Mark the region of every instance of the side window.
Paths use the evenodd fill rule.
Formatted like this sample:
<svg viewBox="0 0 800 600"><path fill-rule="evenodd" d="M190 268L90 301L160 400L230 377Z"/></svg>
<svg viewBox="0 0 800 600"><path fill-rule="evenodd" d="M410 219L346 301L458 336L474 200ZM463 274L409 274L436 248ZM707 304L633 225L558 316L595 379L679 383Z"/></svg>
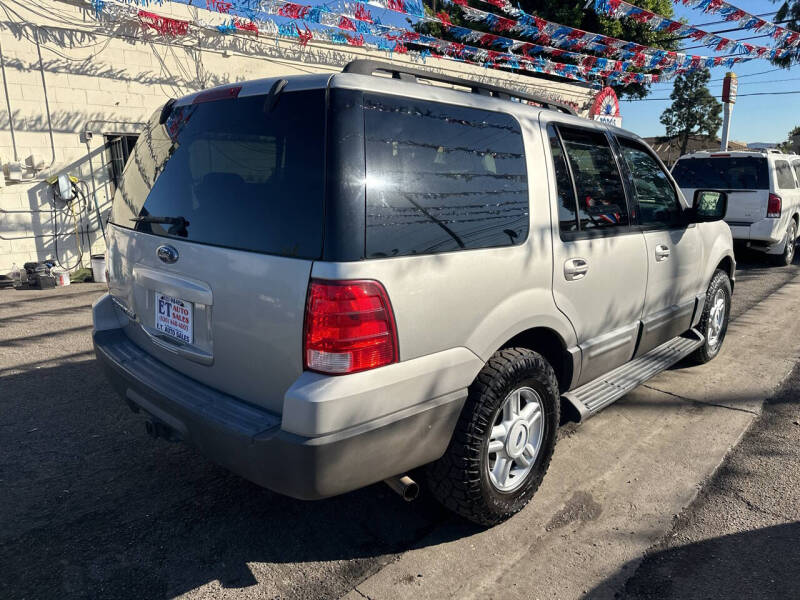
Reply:
<svg viewBox="0 0 800 600"><path fill-rule="evenodd" d="M364 113L366 154L366 255L370 258L434 253L457 250L517 245L527 239L529 224L527 172L521 130L516 120L507 114L413 99L373 94L364 94Z"/></svg>
<svg viewBox="0 0 800 600"><path fill-rule="evenodd" d="M793 167L797 178L797 181L800 182L800 161L797 161L793 163Z"/></svg>
<svg viewBox="0 0 800 600"><path fill-rule="evenodd" d="M624 188L614 155L606 137L602 132L569 127L558 127L561 136L575 182L579 223L580 230L609 229L628 225L629 221Z"/></svg>
<svg viewBox="0 0 800 600"><path fill-rule="evenodd" d="M675 191L667 175L658 162L646 148L639 143L618 137L625 161L632 176L639 210L639 221L642 225L671 226L679 223L682 209Z"/></svg>
<svg viewBox="0 0 800 600"><path fill-rule="evenodd" d="M548 133L554 166L558 201L558 207L560 226L560 231L578 231L577 206L574 189L563 149L557 132L551 124L548 128Z"/></svg>
<svg viewBox="0 0 800 600"><path fill-rule="evenodd" d="M777 177L777 184L780 189L795 189L795 183L789 163L786 161L781 160L775 162Z"/></svg>

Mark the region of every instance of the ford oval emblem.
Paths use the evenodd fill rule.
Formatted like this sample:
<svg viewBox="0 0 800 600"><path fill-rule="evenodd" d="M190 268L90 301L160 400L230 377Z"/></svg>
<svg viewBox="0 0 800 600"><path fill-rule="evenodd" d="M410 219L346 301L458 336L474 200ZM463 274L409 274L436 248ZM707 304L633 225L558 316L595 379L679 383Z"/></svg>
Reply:
<svg viewBox="0 0 800 600"><path fill-rule="evenodd" d="M159 259L165 263L171 264L177 262L179 255L178 251L173 247L169 245L163 245L157 248L157 255Z"/></svg>

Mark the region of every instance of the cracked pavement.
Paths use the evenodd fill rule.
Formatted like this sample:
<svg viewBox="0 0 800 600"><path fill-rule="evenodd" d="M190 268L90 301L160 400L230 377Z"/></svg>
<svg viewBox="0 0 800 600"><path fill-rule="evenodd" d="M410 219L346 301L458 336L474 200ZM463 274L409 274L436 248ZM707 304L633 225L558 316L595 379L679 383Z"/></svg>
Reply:
<svg viewBox="0 0 800 600"><path fill-rule="evenodd" d="M800 275L797 268L774 269L757 260L741 261L731 314L738 325L729 346L757 353L751 364L735 356L720 356L711 370L675 369L642 387L582 426L562 428L551 472L531 505L510 521L487 532L462 522L425 497L407 504L382 484L318 503L298 502L256 487L211 463L188 447L149 440L142 425L110 388L91 353L89 305L105 288L91 283L41 292L0 290L0 558L0 598L48 598L318 598L459 597L548 598L609 597L621 591L635 599L659 592L635 583L699 567L700 559L727 551L701 542L732 533L745 542L728 546L733 566L735 550L749 558L744 564L759 577L756 552L749 552L747 532L760 535L751 545L780 569L796 569L797 557L783 550L800 538L796 528L799 485L789 474L769 469L763 481L754 476L767 463L787 469L793 459L783 446L800 447L791 432L775 427L788 413L767 422L761 453L752 455L751 472L725 489L736 493L707 506L731 517L714 518L696 502L676 523L672 516L691 503L704 479L721 461L710 449L731 447L758 412L765 384L755 377L726 388L723 373L781 371L797 359L790 325L775 327L767 305L788 305ZM793 375L781 410L793 410L798 381ZM690 561L676 562L680 548L700 543ZM781 342L774 359L764 355L772 344L764 329ZM673 597L683 597L692 579L686 578ZM642 554L656 543L656 548L639 568ZM697 569L695 579L712 575ZM651 563L662 549L664 561Z"/></svg>
<svg viewBox="0 0 800 600"><path fill-rule="evenodd" d="M734 598L765 599L800 598L800 580L796 577L800 563L800 397L800 368L796 368L779 393L765 403L763 413L701 491L697 498L680 516L671 532L647 554L618 597L625 600Z"/></svg>

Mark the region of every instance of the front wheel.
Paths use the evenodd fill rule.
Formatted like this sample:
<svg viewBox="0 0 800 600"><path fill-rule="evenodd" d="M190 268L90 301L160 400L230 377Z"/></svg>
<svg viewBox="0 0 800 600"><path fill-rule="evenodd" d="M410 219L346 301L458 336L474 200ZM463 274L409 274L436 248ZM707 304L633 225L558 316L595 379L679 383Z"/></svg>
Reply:
<svg viewBox="0 0 800 600"><path fill-rule="evenodd" d="M487 526L501 522L522 509L530 500L547 471L555 444L560 410L560 397L558 385L553 369L540 354L524 348L511 348L497 352L486 364L470 387L468 396L446 454L427 468L428 484L434 496L448 508L470 521Z"/></svg>
<svg viewBox="0 0 800 600"><path fill-rule="evenodd" d="M726 334L729 320L731 301L731 285L729 276L723 270L716 270L712 278L708 288L702 315L697 329L706 337L703 345L695 351L691 357L693 361L699 364L704 364L716 357L720 350Z"/></svg>

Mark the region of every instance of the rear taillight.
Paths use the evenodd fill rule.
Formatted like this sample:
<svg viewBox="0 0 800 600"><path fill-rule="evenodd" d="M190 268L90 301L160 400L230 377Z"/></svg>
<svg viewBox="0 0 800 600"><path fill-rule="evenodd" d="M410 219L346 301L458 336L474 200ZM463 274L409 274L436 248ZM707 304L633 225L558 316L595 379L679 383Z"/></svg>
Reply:
<svg viewBox="0 0 800 600"><path fill-rule="evenodd" d="M383 286L375 280L346 280L342 281L312 280L309 286L305 318L304 351L304 368L328 374L343 374L366 370L394 363L398 360L397 335L393 312L388 296Z"/></svg>
<svg viewBox="0 0 800 600"><path fill-rule="evenodd" d="M770 193L768 199L767 218L778 218L781 216L782 208L782 198L776 194Z"/></svg>
<svg viewBox="0 0 800 600"><path fill-rule="evenodd" d="M200 93L193 99L192 104L197 104L222 100L232 99L236 99L241 91L242 86L231 86L229 87L219 88Z"/></svg>

